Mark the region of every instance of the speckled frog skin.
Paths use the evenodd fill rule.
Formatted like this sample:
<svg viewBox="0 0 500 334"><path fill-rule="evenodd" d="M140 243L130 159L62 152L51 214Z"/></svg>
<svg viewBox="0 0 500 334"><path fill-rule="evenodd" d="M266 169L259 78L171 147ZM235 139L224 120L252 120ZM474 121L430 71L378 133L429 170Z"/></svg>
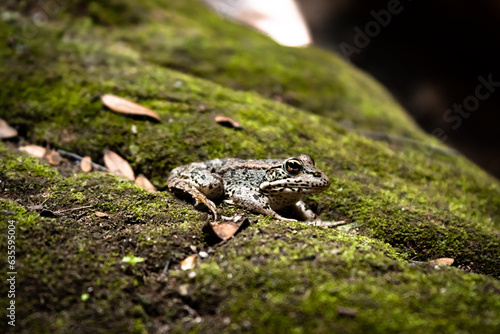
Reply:
<svg viewBox="0 0 500 334"><path fill-rule="evenodd" d="M207 206L214 215L215 220L218 221L216 207L212 200L223 199L228 202L256 212L268 215L280 220L291 221L296 220L283 217L276 212L288 208L293 209L302 220L312 220L316 217L313 212L307 208L302 199L306 194L322 192L330 186L330 181L324 172L315 167L314 160L306 154L282 160L278 159L248 160L234 158L218 159L202 162L193 163L173 169L168 178L169 191L187 193L195 199L195 207L202 203Z"/></svg>

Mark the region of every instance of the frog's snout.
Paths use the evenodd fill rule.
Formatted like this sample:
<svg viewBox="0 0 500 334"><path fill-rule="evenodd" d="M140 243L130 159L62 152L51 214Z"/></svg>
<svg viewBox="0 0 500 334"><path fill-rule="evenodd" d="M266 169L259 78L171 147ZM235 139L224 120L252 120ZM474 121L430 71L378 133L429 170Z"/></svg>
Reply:
<svg viewBox="0 0 500 334"><path fill-rule="evenodd" d="M322 178L323 180L323 187L325 190L330 187L330 183L331 185L329 178L324 174Z"/></svg>
<svg viewBox="0 0 500 334"><path fill-rule="evenodd" d="M312 175L314 179L314 182L312 182L312 187L316 189L315 190L319 192L327 189L330 185L330 181L329 179L323 171L315 171Z"/></svg>

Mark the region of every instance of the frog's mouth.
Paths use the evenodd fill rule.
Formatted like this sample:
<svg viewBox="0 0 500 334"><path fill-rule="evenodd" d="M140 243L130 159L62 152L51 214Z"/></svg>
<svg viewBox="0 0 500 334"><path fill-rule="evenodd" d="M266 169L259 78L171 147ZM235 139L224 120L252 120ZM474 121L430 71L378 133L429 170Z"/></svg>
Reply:
<svg viewBox="0 0 500 334"><path fill-rule="evenodd" d="M312 182L309 183L301 180L296 181L292 179L285 182L281 181L281 180L269 182L264 182L260 184L260 190L264 192L271 193L319 193L324 191L329 188L330 184L329 180L325 179Z"/></svg>

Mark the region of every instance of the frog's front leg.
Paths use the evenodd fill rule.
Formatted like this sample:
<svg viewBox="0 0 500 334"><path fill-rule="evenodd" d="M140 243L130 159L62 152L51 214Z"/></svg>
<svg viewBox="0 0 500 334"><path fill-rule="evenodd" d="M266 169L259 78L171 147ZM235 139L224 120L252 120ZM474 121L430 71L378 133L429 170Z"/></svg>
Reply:
<svg viewBox="0 0 500 334"><path fill-rule="evenodd" d="M268 215L276 219L287 221L296 221L295 219L291 219L283 217L273 210L270 205L269 198L256 191L252 190L236 190L231 197L232 201L234 204L251 210L263 214Z"/></svg>
<svg viewBox="0 0 500 334"><path fill-rule="evenodd" d="M167 181L169 190L173 192L180 192L189 194L195 201L195 207L198 208L201 202L213 213L215 222L218 218L215 204L209 199L214 199L222 196L224 191L222 180L218 175L210 173L208 170L196 168L188 170L181 167L172 170Z"/></svg>
<svg viewBox="0 0 500 334"><path fill-rule="evenodd" d="M295 214L299 216L302 220L307 221L312 221L316 218L316 214L310 209L307 206L302 200L299 200L296 204L292 206L292 207L295 212Z"/></svg>

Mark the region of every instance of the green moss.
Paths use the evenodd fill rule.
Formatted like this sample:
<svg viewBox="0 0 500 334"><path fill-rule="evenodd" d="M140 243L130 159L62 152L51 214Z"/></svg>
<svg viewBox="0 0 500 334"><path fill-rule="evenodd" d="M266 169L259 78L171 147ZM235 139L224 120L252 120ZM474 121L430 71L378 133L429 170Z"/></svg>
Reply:
<svg viewBox="0 0 500 334"><path fill-rule="evenodd" d="M148 1L136 8L133 2L118 0L104 3L76 1L64 5L49 21L26 34L27 14L38 6L36 2L8 3L0 21L0 37L15 36L11 47L0 43L2 87L0 94L1 116L20 132L21 141L71 151L103 165L103 150L113 150L130 162L136 174L145 174L161 191L151 194L122 177L96 172L84 174L67 162L58 169L0 143L0 211L4 228L10 218L18 221L19 327L33 332L152 332L168 328L174 332L254 331L301 332L458 332L498 332L500 257L500 184L461 156L448 154L435 140L424 135L377 83L336 56L314 48L296 49L283 48L247 28L223 20L194 1ZM303 223L284 223L221 204L224 215L243 214L252 218L250 226L223 245L211 245L201 230L210 216L166 191L167 173L178 165L220 157L262 158L295 156L302 153L311 154L333 183L329 190L306 200L322 220L352 220L349 231L319 228ZM116 94L154 109L163 118L161 123L125 116L106 109L96 97L104 93ZM210 253L207 259L198 258L198 267L185 273L179 269L179 261L200 250ZM376 141L360 134L367 130L412 138L418 141ZM212 118L220 114L232 117L243 125L244 131L221 127ZM454 268L436 267L426 261L442 257L455 258ZM130 254L145 261L132 265L119 261ZM0 251L5 255L6 234L0 235ZM338 307L354 308L357 312L352 318ZM283 99L287 104L269 100L272 96ZM97 217L96 212L106 213L108 217Z"/></svg>
<svg viewBox="0 0 500 334"><path fill-rule="evenodd" d="M422 264L408 264L386 255L387 246L364 238L354 238L350 235L299 225L286 228L296 232L276 240L276 225L259 226L245 231L231 245L224 248L218 258L204 262L197 272L196 279L189 283L191 304L198 305L201 312L208 306L204 299L208 293L214 293L231 302L223 302L221 307L231 315L231 324L227 327L232 331L250 330L254 332L310 332L313 328L315 332L404 332L408 331L437 332L472 331L479 326L492 333L499 325L496 311L490 312L499 302L498 293L483 295L485 299L478 302L477 297L485 290L498 291L498 281L493 285L484 277L476 275L464 275L458 270ZM338 307L348 307L357 310L357 315L353 318L343 316ZM443 311L450 317L442 320ZM465 318L461 312L470 312Z"/></svg>

